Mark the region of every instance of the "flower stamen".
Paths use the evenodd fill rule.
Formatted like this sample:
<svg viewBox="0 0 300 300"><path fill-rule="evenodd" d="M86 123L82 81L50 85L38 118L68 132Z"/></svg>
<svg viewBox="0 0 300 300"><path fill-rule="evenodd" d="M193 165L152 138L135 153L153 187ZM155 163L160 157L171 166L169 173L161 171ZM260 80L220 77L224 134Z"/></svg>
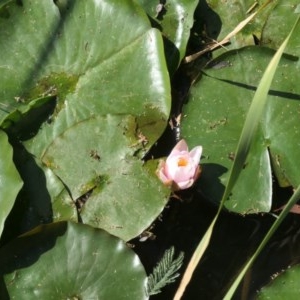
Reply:
<svg viewBox="0 0 300 300"><path fill-rule="evenodd" d="M188 160L186 158L182 157L179 158L177 163L178 167L184 167L188 165Z"/></svg>

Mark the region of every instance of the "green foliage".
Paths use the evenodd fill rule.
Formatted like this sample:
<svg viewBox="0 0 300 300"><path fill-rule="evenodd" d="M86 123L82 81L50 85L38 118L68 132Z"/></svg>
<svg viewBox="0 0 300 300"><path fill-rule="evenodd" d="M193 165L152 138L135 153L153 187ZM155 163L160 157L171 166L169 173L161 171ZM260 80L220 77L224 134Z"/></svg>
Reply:
<svg viewBox="0 0 300 300"><path fill-rule="evenodd" d="M12 147L8 141L7 135L1 129L0 131L1 158L0 161L0 208L0 236L1 236L4 226L5 221L11 210L14 204L16 197L20 190L23 184L23 182L18 172L17 171L13 161L13 151Z"/></svg>
<svg viewBox="0 0 300 300"><path fill-rule="evenodd" d="M152 274L149 275L147 285L147 295L154 295L160 293L162 288L167 285L175 281L175 280L180 274L176 272L180 269L184 258L184 253L180 252L176 259L174 259L174 246L165 251L164 255L153 270Z"/></svg>
<svg viewBox="0 0 300 300"><path fill-rule="evenodd" d="M299 4L299 0L289 0L284 2L278 1L274 1L273 8L271 14L265 19L265 23L263 28L262 35L261 44L270 48L277 49L283 41L288 34L291 28L296 20L298 12L297 11L297 7ZM295 28L295 29L293 38L290 41L285 50L285 53L299 57L300 30L299 26ZM282 16L289 16L285 18L285 22L282 22L281 27L277 26L278 22L282 19Z"/></svg>
<svg viewBox="0 0 300 300"><path fill-rule="evenodd" d="M275 54L265 70L257 88L246 116L240 136L237 145L235 158L232 166L230 170L229 175L224 192L222 196L218 211L216 215L203 237L200 241L191 259L174 299L180 299L194 272L204 252L208 246L215 224L224 205L228 199L241 173L245 166L245 163L251 148L251 146L256 139L256 134L260 120L267 102L267 97L273 79L284 50L292 34L300 19L299 17L291 30L291 31ZM283 210L280 218L276 220L272 227L261 243L257 250L240 273L227 293L224 299L231 299L238 285L250 266L284 218L288 211L288 207L291 207L299 198L300 185L293 197L290 200L287 207Z"/></svg>
<svg viewBox="0 0 300 300"><path fill-rule="evenodd" d="M0 298L32 299L33 294L39 299L81 298L100 297L110 299L145 299L145 272L138 258L123 242L137 236L155 220L168 201L169 190L161 184L155 174L157 160L143 161L143 157L156 143L168 125L171 103L181 102L191 83L189 102L184 107L182 121L182 134L191 147L201 144L204 149L201 177L194 188L211 201L218 204L223 199L226 208L232 212L245 213L269 212L274 198L273 184L274 177L281 187L297 188L300 182L299 168L296 162L300 160L299 139L299 25L287 46L268 94L266 111L260 119L271 75L267 76L263 92L259 91L255 94L255 105L251 104L255 90L261 86L261 77L268 63L285 38L296 18L300 8L296 0L272 1L230 0L223 2L212 0L207 1L107 0L82 1L76 0L0 0L0 41L1 45L0 68L0 154L0 232L2 236L0 254ZM176 279L183 260L183 253L174 260L174 247L167 251L148 279L147 294L152 295L160 292L163 287ZM217 37L222 24L221 39L258 8L259 12L253 20L231 39L231 44L214 52L214 58L203 68L204 57L188 65L180 64L188 52L208 49ZM299 197L298 189L238 279L237 283ZM209 244L217 216L204 236L191 262L194 268ZM44 222L51 224L37 227L34 231L28 231ZM24 235L10 242L18 234L27 231ZM193 276L189 270L187 282ZM182 81L179 90L175 84ZM88 224L75 224L70 221Z"/></svg>
<svg viewBox="0 0 300 300"><path fill-rule="evenodd" d="M45 279L37 292L38 296L59 298L67 292L67 297L80 297L81 290L76 291L70 284L85 281L74 277L85 275L85 270L76 269L67 281L63 278L57 281L56 295L52 295L53 290L46 289L49 285L53 286L51 276L43 277L49 267L48 259L62 261L69 233L49 251L39 244L38 239L51 238L66 225L50 223L65 220L79 221L105 229L127 241L142 232L158 215L165 205L169 191L161 185L154 172L157 162L152 160L145 164L141 159L161 135L167 124L170 108L170 81L165 59L163 40L160 31L152 29L144 10L132 1L95 1L87 3L80 1L25 1L1 1L0 36L2 43L0 63L1 67L0 114L1 126L12 139L15 150L15 162L19 173L24 180L24 187L17 199L16 195L22 182L10 177L6 167L1 170L7 178L1 178L12 195L5 195L10 204L3 211L2 226L16 199L17 205L24 205L21 210L16 210L12 216L13 226L23 232L43 223L52 224L20 238L0 250L6 260L13 251L23 250L17 255L23 259L13 262L1 261L2 270L6 269L5 277L8 282L24 258L35 261L36 257L32 258L27 242L46 252L42 260L28 264L8 291L10 297L27 297L40 284L36 282L40 277ZM164 27L173 35L168 38L174 45L168 49L174 52L168 63L174 72L184 54L193 20L193 14L197 1L178 7L179 2L168 13ZM67 254L75 260L66 259L67 272L55 267L53 277L68 273L71 268L76 267L76 255L87 256L94 259L91 254L78 251L79 245ZM93 287L84 292L84 297L102 294L105 288L97 286L98 272L94 270L90 273ZM81 239L80 227L71 224L74 244ZM114 252L114 246L105 241L105 251ZM142 299L143 295L131 295L124 293L130 299ZM86 243L91 244L100 238L95 236ZM91 262L84 256L84 263L88 266ZM13 165L10 157L4 162ZM172 21L178 22L176 26L169 26ZM115 258L122 259L119 251ZM120 289L113 290L120 295ZM116 298L113 294L105 297ZM11 148L6 153L11 156ZM31 286L25 285L29 279Z"/></svg>
<svg viewBox="0 0 300 300"><path fill-rule="evenodd" d="M80 1L24 1L22 6L13 3L7 7L10 17L0 19L0 39L3 45L0 66L7 66L0 73L1 84L0 97L2 104L10 108L9 117L5 111L0 111L0 118L18 139L24 141L24 150L17 153L19 168L26 184L24 190L28 205L24 214L29 216L31 227L37 226L43 220L76 220L77 216L86 223L96 227L103 228L125 240L131 239L147 228L163 209L169 193L159 182L154 173L149 173L148 168L141 159L163 132L167 124L170 108L170 83L165 61L162 37L159 31L152 28L144 11L131 0L123 1L94 1L89 3ZM36 173L35 180L40 183L39 190L31 175ZM109 178L100 184L98 178ZM88 200L79 204L81 196ZM42 112L38 106L43 100ZM46 101L50 97L56 101ZM40 119L36 117L38 110ZM89 191L91 196L85 197Z"/></svg>
<svg viewBox="0 0 300 300"><path fill-rule="evenodd" d="M300 290L299 282L300 270L300 265L296 265L290 267L282 273L278 274L274 274L273 278L274 278L272 282L261 289L257 294L257 299L261 300L270 299L275 300L288 299L295 300L299 298Z"/></svg>
<svg viewBox="0 0 300 300"><path fill-rule="evenodd" d="M14 109L6 116L2 122L1 127L4 130L15 140L20 141L28 140L29 139L36 135L41 125L50 115L53 111L56 104L56 96L48 95L31 101L27 104L21 104L18 108Z"/></svg>
<svg viewBox="0 0 300 300"><path fill-rule="evenodd" d="M191 146L202 144L204 148L203 170L201 179L198 184L199 188L207 197L216 203L220 202L228 177L228 173L232 166L239 138L254 92L257 87L263 71L274 54L273 50L254 46L250 46L234 51L230 51L213 60L205 70L200 82L192 87L190 101L184 108L185 118L182 123L182 134ZM283 56L271 86L266 109L260 121L258 130L244 168L237 183L225 205L229 210L241 213L253 213L270 211L273 196L272 183L273 171L281 186L291 186L296 187L300 181L300 174L296 165L293 160L300 160L300 153L297 149L296 143L300 138L300 133L298 129L297 112L299 108L299 97L300 91L298 83L299 79L298 72L299 62L289 56ZM226 62L221 69L217 68L218 63ZM257 178L261 179L257 186Z"/></svg>
<svg viewBox="0 0 300 300"><path fill-rule="evenodd" d="M190 31L194 23L194 12L196 9L199 1L195 0L180 0L166 1L162 4L165 1L148 0L138 0L147 13L152 19L153 25L162 31L165 43L165 54L170 74L174 74L178 67L186 52L186 48L190 37Z"/></svg>
<svg viewBox="0 0 300 300"><path fill-rule="evenodd" d="M231 39L231 44L226 46L226 50L238 49L247 46L257 44L274 49L278 49L281 44L287 36L297 17L296 8L299 3L299 0L289 0L283 2L279 0L270 1L266 0L253 1L251 0L228 0L225 5L220 5L219 0L208 0L210 7L216 11L222 20L222 31L219 38L220 40L233 30L237 24L248 17L249 13L254 11L266 3L267 5L256 17L253 21ZM295 28L295 33L285 51L286 53L298 56L299 52L297 45L299 45L299 28ZM224 48L217 51L218 54L224 52ZM278 21L282 25L278 27ZM283 17L285 21L282 22Z"/></svg>
<svg viewBox="0 0 300 300"><path fill-rule="evenodd" d="M59 222L39 227L18 238L0 249L0 276L3 276L7 288L0 286L0 299L22 299L26 300L41 299L129 299L148 299L145 292L146 273L136 254L121 240L102 230L96 229L89 226L67 222Z"/></svg>
<svg viewBox="0 0 300 300"><path fill-rule="evenodd" d="M233 297L234 293L235 292L243 277L246 273L267 243L274 234L287 215L288 215L292 207L300 198L300 184L292 196L289 200L287 204L282 211L279 216L273 224L254 253L245 265L241 272L240 272L228 291L225 298L223 299L229 300Z"/></svg>

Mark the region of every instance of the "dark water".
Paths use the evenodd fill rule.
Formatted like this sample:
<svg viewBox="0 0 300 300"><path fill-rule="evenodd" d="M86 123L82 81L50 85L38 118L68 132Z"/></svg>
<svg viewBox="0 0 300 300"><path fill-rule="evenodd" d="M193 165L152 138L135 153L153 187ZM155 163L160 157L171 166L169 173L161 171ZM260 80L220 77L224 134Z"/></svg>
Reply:
<svg viewBox="0 0 300 300"><path fill-rule="evenodd" d="M225 212L224 211L216 225L211 242L206 252L194 274L193 278L184 295L183 299L222 299L224 295L248 258L251 256L275 219L271 214L243 216ZM177 199L172 199L160 218L152 231L157 237L153 240L148 240L144 242L134 241L135 246L134 250L137 252L149 274L166 249L174 245L176 252L183 251L185 254L184 266L179 270L182 274L196 246L208 227L216 212L216 208L195 194L188 200L181 201ZM256 291L270 281L270 276L300 261L300 217L294 214L290 214L256 261L253 267L246 275L234 299L254 299ZM179 283L179 279L174 283L164 288L160 294L150 297L154 300L172 299Z"/></svg>

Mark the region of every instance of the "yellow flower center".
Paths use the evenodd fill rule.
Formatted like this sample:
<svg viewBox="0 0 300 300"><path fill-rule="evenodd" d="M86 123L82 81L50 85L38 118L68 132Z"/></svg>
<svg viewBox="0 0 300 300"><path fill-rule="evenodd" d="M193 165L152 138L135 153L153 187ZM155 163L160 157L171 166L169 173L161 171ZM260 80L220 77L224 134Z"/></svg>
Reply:
<svg viewBox="0 0 300 300"><path fill-rule="evenodd" d="M188 160L186 158L182 157L181 156L178 160L177 165L178 163L178 167L183 167L188 165Z"/></svg>

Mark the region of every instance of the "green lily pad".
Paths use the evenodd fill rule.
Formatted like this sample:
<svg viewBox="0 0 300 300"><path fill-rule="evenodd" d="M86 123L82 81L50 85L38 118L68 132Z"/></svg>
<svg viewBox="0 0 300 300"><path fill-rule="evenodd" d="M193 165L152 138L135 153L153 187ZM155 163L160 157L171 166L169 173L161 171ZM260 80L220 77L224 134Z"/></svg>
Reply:
<svg viewBox="0 0 300 300"><path fill-rule="evenodd" d="M78 221L78 214L75 203L66 189L63 183L51 169L41 165L41 168L44 172L46 183L47 190L51 198L52 208L52 215L51 215L53 222L65 220L70 220L76 222ZM34 207L38 208L36 210L38 213L40 204L36 201L42 197L36 196L31 198L31 207L33 211ZM36 205L32 205L33 203Z"/></svg>
<svg viewBox="0 0 300 300"><path fill-rule="evenodd" d="M141 229L151 224L152 218L160 213L161 206L166 202L162 197L164 188L154 174L148 171L135 154L139 149L140 145L134 136L130 136L136 126L134 117L125 115L121 116L108 115L104 117L99 116L79 123L67 129L65 133L56 138L43 154L40 160L60 178L69 189L74 200L78 199L83 195L90 193L81 210L80 215L84 223L105 229L110 232L127 240L139 234ZM154 163L150 161L146 165Z"/></svg>
<svg viewBox="0 0 300 300"><path fill-rule="evenodd" d="M52 216L55 220L65 219L68 215L73 221L75 204L80 208L81 218L87 223L104 228L127 241L147 228L159 214L167 201L169 191L160 184L154 172L150 172L141 159L163 132L167 125L170 109L170 85L161 33L157 29L153 29L145 12L133 1L53 1L23 0L23 7L12 3L7 6L10 18L0 19L0 38L6 46L2 48L0 79L3 85L0 94L3 104L16 110L21 104L15 101L20 98L26 104L36 98L49 96L57 98L54 113L40 129L36 136L24 142L26 150L33 155L37 167L45 197L36 191L31 199L34 203L51 202ZM29 168L22 173L24 178L31 176ZM82 206L82 201L88 194L90 199ZM6 112L2 111L0 117L6 119ZM32 189L40 189L31 185ZM27 182L33 182L28 177Z"/></svg>
<svg viewBox="0 0 300 300"><path fill-rule="evenodd" d="M272 48L277 49L281 44L288 34L293 26L298 16L299 12L297 14L296 11L297 5L299 5L299 1L295 0L291 0L283 2L277 0L271 14L266 18L265 25L262 32L261 44ZM287 46L284 52L298 57L300 54L299 46L300 42L300 26L297 26L294 31L294 33ZM280 24L280 26L277 25Z"/></svg>
<svg viewBox="0 0 300 300"><path fill-rule="evenodd" d="M287 299L295 300L299 298L300 290L299 283L300 269L300 265L295 266L291 267L286 270L282 273L276 276L274 280L269 284L262 288L257 294L257 299L263 300L268 299L276 300Z"/></svg>
<svg viewBox="0 0 300 300"><path fill-rule="evenodd" d="M220 2L215 0L207 0L209 5L220 17L222 21L222 30L220 35L219 40L221 40L235 29L238 24L247 18L250 14L257 10L266 1L256 1L256 5L254 5L254 1L250 0L243 1L237 0L230 0L225 3ZM252 35L255 35L257 39L261 39L261 34L265 20L272 9L274 5L270 4L265 8L249 23L238 33L231 39L231 46L225 46L229 49L233 49L238 48L249 45L254 45L255 41ZM251 11L251 6L253 8Z"/></svg>
<svg viewBox="0 0 300 300"><path fill-rule="evenodd" d="M11 225L7 226L8 231L13 228L8 227L19 228L20 232L17 234L23 233L35 227L40 224L47 223L54 221L68 220L77 221L78 219L78 215L76 206L68 191L63 183L51 169L46 167L23 147L19 143L14 150L14 160L18 171L24 182L24 184L16 200L17 205L11 217Z"/></svg>
<svg viewBox="0 0 300 300"><path fill-rule="evenodd" d="M24 1L22 8L16 5L10 6L12 16L7 20L1 20L0 39L5 41L2 51L5 62L1 76L3 87L0 92L1 103L17 107L15 96L26 102L36 98L42 94L56 94L59 99L55 116L63 122L63 117L68 119L68 124L88 117L92 114L121 113L133 113L139 117L141 127L146 123L149 127L160 120L160 133L164 130L165 123L160 119L168 115L170 104L170 87L164 59L162 40L158 31L151 28L147 16L131 1L114 2L110 1L108 5L104 1L85 4L80 1L65 1L68 5L65 11L52 2ZM37 23L33 30L30 20ZM21 58L17 64L15 55ZM16 49L16 53L12 53L11 49ZM15 35L23 38L12 38ZM39 42L34 44L34 38ZM150 111L145 116L145 110ZM136 17L131 19L133 13ZM126 18L131 20L126 23ZM26 35L29 39L27 44ZM58 127L64 125L59 123Z"/></svg>
<svg viewBox="0 0 300 300"><path fill-rule="evenodd" d="M257 44L270 47L270 48L277 49L289 33L297 18L297 5L300 3L296 0L290 0L285 2L277 1L270 1L244 28L231 39L231 45L226 46L229 50L240 48L245 46ZM214 0L209 0L208 2L211 8L218 13L222 21L222 29L219 40L221 40L226 36L241 22L247 18L250 14L263 7L268 1L256 1L248 0L244 1L236 0L230 0L225 3ZM300 28L299 26L295 28L294 34L287 46L285 52L299 57ZM225 52L221 48L217 53Z"/></svg>
<svg viewBox="0 0 300 300"><path fill-rule="evenodd" d="M190 31L194 22L194 14L199 1L193 0L182 0L168 1L164 4L159 3L157 0L140 0L138 1L150 17L154 19L157 24L156 26L160 28L166 40L165 45L166 56L168 63L170 75L174 73L174 72L185 55L188 41L190 37Z"/></svg>
<svg viewBox="0 0 300 300"><path fill-rule="evenodd" d="M28 104L24 104L20 106L16 109L11 112L6 116L2 122L1 127L3 129L5 129L8 134L18 140L26 140L32 138L36 134L40 127L43 122L51 115L56 104L55 97L53 96L48 96L39 98L32 101Z"/></svg>
<svg viewBox="0 0 300 300"><path fill-rule="evenodd" d="M212 62L210 68L206 70L200 81L192 88L190 100L184 109L185 117L182 122L182 134L191 147L201 144L204 148L203 171L198 184L199 189L209 198L218 203L221 198L227 179L228 171L231 167L235 152L246 114L253 96L264 69L274 53L271 49L255 47L247 47L237 51L230 51ZM265 212L270 210L272 197L272 169L281 186L298 186L300 182L300 171L294 162L300 159L299 145L300 133L298 121L300 105L299 72L298 73L299 63L286 55L281 61L272 85L266 111L243 171L225 206L232 211L242 213ZM222 64L222 68L217 67Z"/></svg>
<svg viewBox="0 0 300 300"><path fill-rule="evenodd" d="M80 224L59 222L48 225L41 226L15 240L1 248L0 271L5 280L6 288L1 286L0 293L1 299L47 299L144 299L148 299L145 293L146 273L137 255L121 240L101 230Z"/></svg>
<svg viewBox="0 0 300 300"><path fill-rule="evenodd" d="M6 133L1 130L0 131L1 157L0 160L0 191L1 189L0 198L0 208L1 206L0 215L0 236L1 236L4 226L5 221L11 210L14 204L16 198L23 184L23 182L17 170L13 161L13 151L12 147L8 141Z"/></svg>

